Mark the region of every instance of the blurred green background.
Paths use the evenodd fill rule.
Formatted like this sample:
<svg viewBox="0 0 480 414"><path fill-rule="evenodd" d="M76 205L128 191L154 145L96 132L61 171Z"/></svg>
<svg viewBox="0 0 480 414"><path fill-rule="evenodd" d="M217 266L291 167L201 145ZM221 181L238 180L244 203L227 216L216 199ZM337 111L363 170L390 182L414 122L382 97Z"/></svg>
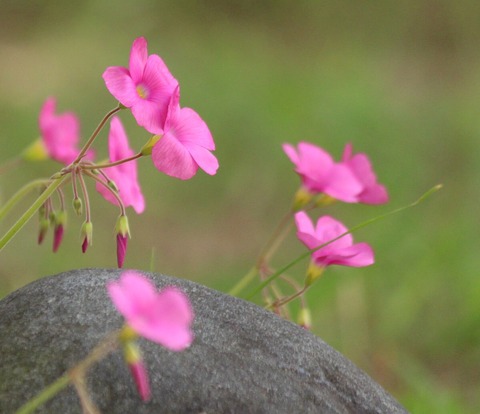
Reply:
<svg viewBox="0 0 480 414"><path fill-rule="evenodd" d="M214 178L201 173L186 183L159 174L148 159L140 160L139 172L148 207L141 217L130 212L132 235L125 267L147 269L194 280L225 292L251 267L257 254L289 206L299 182L280 144L305 140L317 143L339 158L346 141L370 155L381 182L388 187L392 202L383 206L334 205L326 210L349 226L413 201L434 184L444 183L444 189L419 206L359 231L354 238L371 243L376 251L376 265L364 269L332 268L307 296L314 315L313 331L360 366L414 413L475 413L480 405L480 267L479 240L480 126L480 3L476 1L292 1L280 0L128 1L92 0L83 2L2 0L0 19L0 163L15 156L38 137L37 114L47 96L56 96L59 111L74 110L82 120L82 136L89 136L102 116L115 105L100 76L108 65L127 65L131 42L138 36L147 36L150 53L160 54L182 86L182 105L195 108L207 122L215 138L221 168ZM57 254L51 254L50 238L40 248L36 243L36 220L32 220L0 254L0 297L38 278L74 268L115 266L114 225L118 210L92 191L94 246L82 256L78 231L83 220L71 213L64 242ZM3 203L18 187L36 177L48 176L60 168L53 161L28 165L0 176L0 199ZM292 234L273 262L280 267L305 250ZM148 137L127 112L121 114L133 147L139 149ZM31 195L0 225L3 233L33 199ZM98 155L106 156L106 131L96 145ZM306 262L291 271L301 279Z"/></svg>

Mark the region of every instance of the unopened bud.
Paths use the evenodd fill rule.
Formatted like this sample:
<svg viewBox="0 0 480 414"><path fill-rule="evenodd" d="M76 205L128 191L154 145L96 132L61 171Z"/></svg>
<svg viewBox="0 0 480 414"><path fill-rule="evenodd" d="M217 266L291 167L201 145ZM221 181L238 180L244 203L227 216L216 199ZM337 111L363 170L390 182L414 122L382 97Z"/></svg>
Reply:
<svg viewBox="0 0 480 414"><path fill-rule="evenodd" d="M312 324L311 317L311 313L309 309L305 308L301 308L298 315L297 322L300 326L306 329L310 329Z"/></svg>
<svg viewBox="0 0 480 414"><path fill-rule="evenodd" d="M65 210L62 210L54 214L54 231L53 248L53 252L57 252L58 249L62 241L65 227L66 223L66 214Z"/></svg>
<svg viewBox="0 0 480 414"><path fill-rule="evenodd" d="M151 396L148 374L145 366L143 360L140 350L135 342L131 341L124 343L123 348L124 354L124 358L128 365L140 396L143 401L148 401Z"/></svg>
<svg viewBox="0 0 480 414"><path fill-rule="evenodd" d="M128 241L130 234L128 218L126 215L120 215L117 221L115 228L117 243L117 263L119 268L123 267L123 265L126 253Z"/></svg>
<svg viewBox="0 0 480 414"><path fill-rule="evenodd" d="M40 219L39 226L38 240L38 244L42 244L43 241L50 225L50 221L46 218L45 217L41 217Z"/></svg>
<svg viewBox="0 0 480 414"><path fill-rule="evenodd" d="M83 204L81 199L77 197L73 199L73 206L74 210L78 216L82 215L83 209Z"/></svg>
<svg viewBox="0 0 480 414"><path fill-rule="evenodd" d="M110 179L107 183L108 186L117 193L119 192L119 190L115 182L111 180Z"/></svg>
<svg viewBox="0 0 480 414"><path fill-rule="evenodd" d="M87 249L92 243L93 229L93 225L91 221L87 221L83 223L81 231L81 238L83 239L82 248L82 252L85 253Z"/></svg>

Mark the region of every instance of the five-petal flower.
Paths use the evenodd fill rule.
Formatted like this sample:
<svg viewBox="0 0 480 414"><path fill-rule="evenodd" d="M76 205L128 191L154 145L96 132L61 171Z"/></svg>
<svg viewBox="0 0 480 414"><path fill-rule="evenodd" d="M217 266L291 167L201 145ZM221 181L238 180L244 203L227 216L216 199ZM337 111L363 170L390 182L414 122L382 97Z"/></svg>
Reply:
<svg viewBox="0 0 480 414"><path fill-rule="evenodd" d="M341 265L355 267L362 267L370 265L374 263L374 256L372 248L366 243L353 244L353 238L351 234L347 234L325 246L320 248L312 253L312 260L319 268L324 268L330 265ZM302 243L306 245L309 249L314 249L336 238L347 231L347 228L340 222L329 216L324 216L319 218L315 227L309 216L302 211L295 214L295 219L297 230L297 236Z"/></svg>
<svg viewBox="0 0 480 414"><path fill-rule="evenodd" d="M42 107L39 117L39 126L43 145L49 157L66 165L70 164L76 158L80 151L78 145L80 138L80 124L76 115L71 112L66 112L60 115L55 114L56 108L56 102L55 98L48 98ZM93 154L90 150L84 158L89 159L93 159Z"/></svg>
<svg viewBox="0 0 480 414"><path fill-rule="evenodd" d="M168 104L171 96L178 84L177 80L172 75L163 61L158 55L148 55L146 38L138 37L133 43L130 54L129 68L117 66L108 67L102 75L107 88L110 92L123 106L130 108L138 124L151 132L159 122L162 127L166 117Z"/></svg>
<svg viewBox="0 0 480 414"><path fill-rule="evenodd" d="M111 281L107 285L108 292L116 308L125 318L128 325L138 334L150 340L160 344L174 351L180 351L190 346L193 339L193 334L191 330L191 325L193 317L193 312L187 296L175 287L168 287L159 292L157 292L152 282L138 273L132 271L128 271L123 273L118 282Z"/></svg>

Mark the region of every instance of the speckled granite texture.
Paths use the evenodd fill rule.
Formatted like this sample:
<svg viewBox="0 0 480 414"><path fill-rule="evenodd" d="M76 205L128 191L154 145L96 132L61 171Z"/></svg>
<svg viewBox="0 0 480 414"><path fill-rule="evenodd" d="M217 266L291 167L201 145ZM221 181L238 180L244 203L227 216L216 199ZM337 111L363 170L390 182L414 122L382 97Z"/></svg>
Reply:
<svg viewBox="0 0 480 414"><path fill-rule="evenodd" d="M119 350L112 354L89 371L88 386L94 401L104 414L161 413L381 413L406 413L405 409L367 375L316 336L254 305L191 282L156 274L146 273L160 287L175 285L182 289L191 299L196 316L194 324L195 340L190 349L180 353L175 353L142 339L140 343L149 370L153 397L148 404L141 403L128 370L123 361ZM104 269L84 269L64 273L37 281L9 295L0 302L0 413L7 414L12 412L88 354L106 333L120 327L123 321L107 297L105 286L107 281L119 277L121 271ZM82 413L76 393L70 386L39 409L37 413Z"/></svg>

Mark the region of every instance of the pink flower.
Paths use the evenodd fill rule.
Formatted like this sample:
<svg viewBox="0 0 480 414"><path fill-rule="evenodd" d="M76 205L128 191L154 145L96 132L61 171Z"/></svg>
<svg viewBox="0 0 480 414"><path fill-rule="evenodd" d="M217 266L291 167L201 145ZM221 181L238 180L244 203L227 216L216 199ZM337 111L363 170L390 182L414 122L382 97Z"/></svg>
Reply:
<svg viewBox="0 0 480 414"><path fill-rule="evenodd" d="M178 86L172 96L169 105L164 128L150 131L161 136L152 148L152 159L155 166L158 170L170 176L185 180L189 179L195 175L199 167L210 175L216 174L219 165L215 156L210 152L216 149L213 138L207 125L195 111L189 108L180 108L179 102L180 94Z"/></svg>
<svg viewBox="0 0 480 414"><path fill-rule="evenodd" d="M118 193L125 207L132 206L138 214L143 213L145 206L145 201L138 181L137 168L137 161L133 160L113 167L106 168L105 172L109 179L113 181L119 190ZM129 146L128 139L122 124L118 117L113 117L111 122L109 136L109 152L110 162L114 162L134 155L134 151ZM97 183L96 188L106 200L117 205L117 200L109 190L99 183Z"/></svg>
<svg viewBox="0 0 480 414"><path fill-rule="evenodd" d="M374 256L372 248L366 243L353 244L353 238L350 233L319 249L312 253L312 260L319 268L324 268L330 265L339 265L355 267L362 267L370 265L374 263ZM295 220L297 228L297 238L310 249L314 249L346 232L347 228L340 222L329 216L324 216L318 219L315 228L309 216L302 211L295 214Z"/></svg>
<svg viewBox="0 0 480 414"><path fill-rule="evenodd" d="M74 161L80 151L78 145L80 138L80 128L79 121L75 114L71 112L67 112L60 115L55 115L56 105L56 100L53 98L48 98L41 109L39 117L39 125L43 143L49 157L66 165ZM93 159L93 152L88 152L85 159Z"/></svg>
<svg viewBox="0 0 480 414"><path fill-rule="evenodd" d="M299 142L297 151L291 144L283 144L283 150L295 165L295 170L300 176L302 181L302 185L310 194L324 193L336 199L346 202L358 202L358 195L362 190L362 185L355 175L347 166L340 163L335 163L331 155L318 146L305 142Z"/></svg>
<svg viewBox="0 0 480 414"><path fill-rule="evenodd" d="M350 168L350 169L363 186L363 189L357 197L359 202L370 204L382 204L388 202L388 195L385 187L377 182L377 178L373 170L369 159L367 155L363 153L352 155L353 151L352 144L348 143L345 147L342 159L343 164Z"/></svg>
<svg viewBox="0 0 480 414"><path fill-rule="evenodd" d="M178 83L176 79L172 76L162 59L157 55L148 56L147 41L141 36L134 41L130 52L129 69L117 66L107 68L103 74L103 78L107 88L114 97L123 105L131 110L138 124L149 131L159 122L163 126L170 98Z"/></svg>
<svg viewBox="0 0 480 414"><path fill-rule="evenodd" d="M174 287L167 287L162 292L157 292L154 285L145 277L135 272L129 271L122 274L118 282L111 281L107 285L108 292L116 308L125 318L128 325L136 332L145 338L160 344L174 351L180 351L188 347L194 338L191 329L191 325L193 318L193 312L187 296Z"/></svg>

